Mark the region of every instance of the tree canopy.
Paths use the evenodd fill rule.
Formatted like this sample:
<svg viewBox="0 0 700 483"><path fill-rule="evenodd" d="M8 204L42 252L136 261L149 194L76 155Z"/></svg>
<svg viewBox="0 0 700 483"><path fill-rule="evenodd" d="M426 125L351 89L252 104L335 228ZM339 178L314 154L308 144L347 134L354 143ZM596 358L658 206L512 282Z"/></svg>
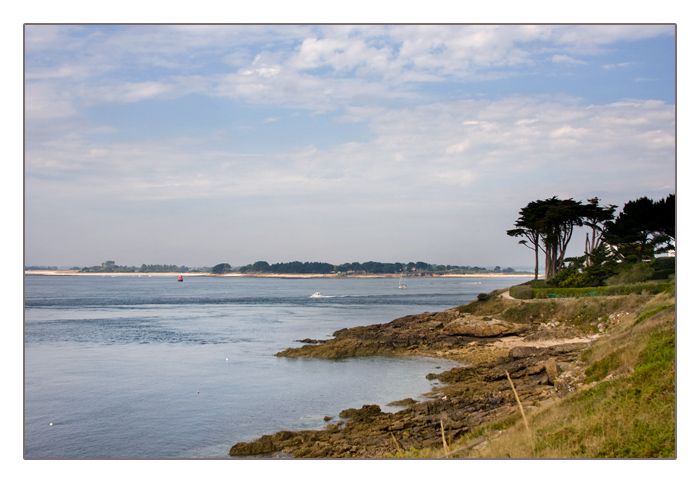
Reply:
<svg viewBox="0 0 700 483"><path fill-rule="evenodd" d="M211 269L211 273L214 274L223 274L231 272L231 265L227 263L221 263L216 265Z"/></svg>
<svg viewBox="0 0 700 483"><path fill-rule="evenodd" d="M525 239L518 242L535 252L535 279L538 280L539 250L545 254L545 279L550 280L557 276L565 267L565 254L575 228L585 226L592 230L587 234L584 255L581 259L570 259L569 276L576 272L581 273L582 267L595 267L587 271L590 280L600 281L601 277L610 276L610 267L602 269L601 264L608 261L611 250L627 260L633 258L637 263L658 253L675 248L675 195L671 194L657 202L645 197L626 203L620 213L615 217L616 205L601 206L598 197L588 199L587 205L572 199L560 200L555 196L545 200L532 201L520 210L514 229L505 231L508 236Z"/></svg>
<svg viewBox="0 0 700 483"><path fill-rule="evenodd" d="M625 257L633 256L639 262L660 252L675 248L675 195L670 194L667 198L656 202L646 197L639 198L625 204L622 210L614 220L607 222L605 240L612 245L617 246L618 251Z"/></svg>
<svg viewBox="0 0 700 483"><path fill-rule="evenodd" d="M566 250L572 236L574 227L583 225L585 207L579 202L571 199L560 200L555 196L548 199L531 202L525 207L520 210L520 216L515 224L516 228L506 232L508 236L519 237L526 237L520 243L535 251L535 278L538 278L539 254L539 248L545 253L545 279L554 276L563 266Z"/></svg>

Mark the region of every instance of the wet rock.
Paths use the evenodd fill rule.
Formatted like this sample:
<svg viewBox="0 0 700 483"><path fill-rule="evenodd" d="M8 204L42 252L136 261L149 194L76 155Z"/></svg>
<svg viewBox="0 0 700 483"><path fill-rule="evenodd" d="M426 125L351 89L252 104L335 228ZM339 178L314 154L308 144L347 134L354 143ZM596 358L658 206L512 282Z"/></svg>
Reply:
<svg viewBox="0 0 700 483"><path fill-rule="evenodd" d="M353 420L353 422L363 422L371 420L382 413L380 406L376 405L365 405L360 409L356 409L352 408L341 411L339 415L341 418L345 418Z"/></svg>
<svg viewBox="0 0 700 483"><path fill-rule="evenodd" d="M417 401L412 398L406 398L398 401L394 401L387 404L389 406L411 406L417 404Z"/></svg>

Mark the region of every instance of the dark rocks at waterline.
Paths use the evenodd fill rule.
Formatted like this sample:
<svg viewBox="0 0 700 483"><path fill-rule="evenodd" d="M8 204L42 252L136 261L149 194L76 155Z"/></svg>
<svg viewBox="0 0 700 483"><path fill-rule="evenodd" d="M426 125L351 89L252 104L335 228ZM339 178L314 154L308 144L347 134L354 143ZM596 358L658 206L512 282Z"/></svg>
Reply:
<svg viewBox="0 0 700 483"><path fill-rule="evenodd" d="M462 349L473 342L525 334L533 326L522 324L517 324L488 317L480 317L460 314L456 309L442 312L421 314L403 317L386 324L379 324L336 331L333 339L323 341L307 339L299 342L311 344L296 348L291 348L275 354L281 357L306 357L332 359L378 355L407 355L422 352L430 352Z"/></svg>
<svg viewBox="0 0 700 483"><path fill-rule="evenodd" d="M330 424L325 430L313 431L308 430L295 432L283 431L263 437L250 443L238 443L230 449L230 456L242 456L292 454L296 457L315 458L379 458L412 448L425 448L441 442L441 420L449 440L466 433L470 427L481 424L486 413L505 415L513 410L503 406L503 397L490 395L477 398L437 400L421 403L394 414L381 412L378 406L365 406L361 409L344 410L349 419L334 425Z"/></svg>
<svg viewBox="0 0 700 483"><path fill-rule="evenodd" d="M401 400L388 403L387 406L402 406L406 407L414 405L418 403L418 401L417 401L412 398L406 398Z"/></svg>
<svg viewBox="0 0 700 483"><path fill-rule="evenodd" d="M510 374L525 410L557 396L558 392L553 384L559 372L571 362L586 344L560 344L543 348L525 347L511 350L512 355L498 360L467 367L457 367L435 376L447 386L440 387L433 400L416 402L409 398L398 402L409 403L407 408L394 413L383 413L378 405L366 405L359 409L352 408L342 411L339 415L342 420L336 424L330 424L323 430L310 430L294 432L281 431L249 443L239 443L231 448L230 456L276 455L281 454L310 458L381 458L404 451L442 445L441 421L449 445L456 438L469 432L478 426L518 411L517 402L507 380L506 371Z"/></svg>
<svg viewBox="0 0 700 483"><path fill-rule="evenodd" d="M593 338L578 327L561 325L544 331L539 320L523 324L501 320L499 314L480 316L449 310L399 318L389 323L338 330L333 339L280 352L276 356L336 359L346 357L382 355L418 355L450 358L471 364L425 377L439 380L444 385L433 389L435 399L418 403L409 398L392 404L407 407L395 413L383 413L378 405L366 405L359 409L346 409L339 414L341 421L322 430L281 431L249 443L239 443L231 448L230 456L277 455L316 458L379 458L410 450L442 445L442 430L448 443L481 425L520 411L508 379L508 373L526 411L544 401L568 394L581 386L581 372L577 359Z"/></svg>

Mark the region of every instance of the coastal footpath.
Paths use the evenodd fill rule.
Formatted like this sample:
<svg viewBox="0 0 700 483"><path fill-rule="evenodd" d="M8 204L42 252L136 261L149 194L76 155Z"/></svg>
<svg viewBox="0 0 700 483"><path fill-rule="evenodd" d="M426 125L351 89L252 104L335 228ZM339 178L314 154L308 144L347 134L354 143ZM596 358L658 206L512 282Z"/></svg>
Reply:
<svg viewBox="0 0 700 483"><path fill-rule="evenodd" d="M234 457L380 458L391 457L564 458L581 457L675 457L675 293L526 301L510 299L502 289L483 299L447 311L402 317L389 323L342 329L329 340L304 340L302 346L279 352L278 357L307 357L331 359L371 356L422 356L443 358L461 362L462 366L437 374L428 374L426 378L440 382L421 402L410 398L391 404L404 408L395 413L383 413L378 405L367 405L325 417L329 425L323 430L281 431L250 442L235 443L229 454ZM640 371L655 354L664 354L651 375L640 376Z"/></svg>

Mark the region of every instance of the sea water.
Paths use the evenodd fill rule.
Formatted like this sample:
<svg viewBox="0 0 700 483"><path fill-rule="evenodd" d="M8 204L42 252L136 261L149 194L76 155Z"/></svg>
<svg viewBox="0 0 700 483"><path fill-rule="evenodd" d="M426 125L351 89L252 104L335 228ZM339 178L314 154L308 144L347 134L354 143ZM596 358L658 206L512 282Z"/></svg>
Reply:
<svg viewBox="0 0 700 483"><path fill-rule="evenodd" d="M515 278L408 278L408 289L399 291L397 279L300 279L187 277L181 284L171 277L29 276L25 278L24 364L24 458L226 458L231 445L283 430L322 429L344 409L377 403L386 411L396 411L387 403L409 397L419 400L435 386L424 376L456 366L445 360L392 357L368 357L335 361L279 358L273 354L290 347L301 347L300 339L328 339L338 329L386 322L407 315L448 309L474 300L478 294L525 281ZM323 297L310 297L318 291Z"/></svg>

